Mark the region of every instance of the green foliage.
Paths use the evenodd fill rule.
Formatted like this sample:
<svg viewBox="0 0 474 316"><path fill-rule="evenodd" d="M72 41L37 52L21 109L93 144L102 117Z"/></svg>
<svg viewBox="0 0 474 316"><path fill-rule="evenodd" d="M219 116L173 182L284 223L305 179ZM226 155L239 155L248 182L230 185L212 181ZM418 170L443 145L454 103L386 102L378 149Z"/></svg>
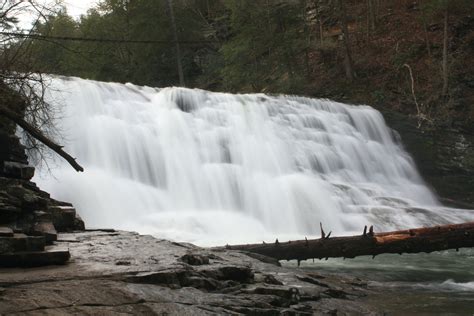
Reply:
<svg viewBox="0 0 474 316"><path fill-rule="evenodd" d="M310 34L304 18L305 8L302 2L271 0L263 2L232 0L221 1L175 0L173 5L180 41L220 40L221 44L198 43L194 45L181 45L182 61L186 83L207 87L218 87L228 90L264 91L271 87L273 91L296 93L304 86L307 72L304 55L310 48L307 40ZM171 31L169 14L166 1L144 0L104 0L77 21L68 16L66 10L62 10L36 26L34 31L43 35L77 37L101 39L169 41L162 44L112 43L96 41L86 42L74 42L33 40L32 45L35 52L37 68L45 72L72 75L99 80L123 82L127 81L156 86L174 85L178 83L175 48Z"/></svg>
<svg viewBox="0 0 474 316"><path fill-rule="evenodd" d="M36 55L38 68L45 72L79 76L99 80L124 82L131 81L140 84L145 84L159 86L176 84L178 80L176 69L176 60L174 46L169 44L155 43L151 44L129 43L111 43L99 41L83 42L71 42L34 40L33 44ZM41 34L51 36L65 36L100 39L162 41L172 41L170 26L170 19L165 1L137 0L133 1L117 0L102 0L97 7L89 10L77 23L63 10L37 26L34 31ZM185 2L175 2L174 8L178 26L180 40L202 40L200 31L202 22L198 21L196 14L187 7ZM200 72L195 64L194 57L201 47L186 47L182 48L184 70L187 77L193 77Z"/></svg>

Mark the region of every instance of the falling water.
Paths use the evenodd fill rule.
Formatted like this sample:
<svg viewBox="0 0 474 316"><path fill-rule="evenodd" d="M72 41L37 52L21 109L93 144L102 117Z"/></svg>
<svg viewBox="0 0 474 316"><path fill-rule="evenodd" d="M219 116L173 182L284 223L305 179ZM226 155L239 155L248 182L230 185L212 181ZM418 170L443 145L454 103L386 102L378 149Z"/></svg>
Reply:
<svg viewBox="0 0 474 316"><path fill-rule="evenodd" d="M377 230L413 227L436 223L461 222L474 217L470 213L442 207L421 179L411 158L398 141L395 133L386 126L381 113L368 106L352 106L325 100L291 96L273 96L262 94L230 94L180 88L157 89L129 84L104 83L73 78L53 78L47 97L61 110L61 118L57 123L64 137L60 142L85 168L85 173L79 174L59 159L51 174L43 171L35 180L56 198L72 202L89 227L109 227L134 230L162 237L204 244L221 244L236 242L308 237L319 234L319 221L334 234L361 232L364 225L373 224Z"/></svg>

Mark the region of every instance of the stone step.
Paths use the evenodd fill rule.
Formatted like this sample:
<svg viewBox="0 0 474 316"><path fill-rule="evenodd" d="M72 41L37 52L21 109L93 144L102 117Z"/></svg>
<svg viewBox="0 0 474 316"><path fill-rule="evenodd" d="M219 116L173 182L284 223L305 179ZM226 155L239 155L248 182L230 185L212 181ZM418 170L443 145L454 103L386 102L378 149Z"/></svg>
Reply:
<svg viewBox="0 0 474 316"><path fill-rule="evenodd" d="M57 240L57 232L52 222L48 221L39 221L34 224L31 234L37 236L44 236L45 239L47 244L51 244L53 242Z"/></svg>
<svg viewBox="0 0 474 316"><path fill-rule="evenodd" d="M67 263L70 258L70 252L66 249L62 249L55 247L47 247L47 249L43 251L28 251L5 254L0 254L0 267L34 267L52 265L62 265Z"/></svg>
<svg viewBox="0 0 474 316"><path fill-rule="evenodd" d="M43 221L47 221L51 222L52 221L52 217L51 213L50 213L43 211L35 211L34 213L35 221L39 222Z"/></svg>
<svg viewBox="0 0 474 316"><path fill-rule="evenodd" d="M21 163L13 161L4 161L0 166L2 170L1 171L2 174L7 176L10 177L19 179L30 180L34 175L34 171L35 171L34 167Z"/></svg>
<svg viewBox="0 0 474 316"><path fill-rule="evenodd" d="M73 204L69 202L62 201L56 200L54 200L55 204L59 205L57 206L62 206L73 207Z"/></svg>
<svg viewBox="0 0 474 316"><path fill-rule="evenodd" d="M48 199L41 196L37 194L37 192L31 190L25 187L21 183L16 185L12 185L6 188L7 198L11 200L12 198L17 200L21 203L21 207L23 211L28 211L32 212L36 210L46 209L48 206Z"/></svg>
<svg viewBox="0 0 474 316"><path fill-rule="evenodd" d="M15 233L12 237L0 237L0 253L9 253L21 251L40 251L44 250L46 242L44 236L28 236L24 234L19 233Z"/></svg>
<svg viewBox="0 0 474 316"><path fill-rule="evenodd" d="M59 232L64 232L71 231L76 229L76 211L74 207L68 206L53 206L49 208L52 216L52 220L55 227Z"/></svg>
<svg viewBox="0 0 474 316"><path fill-rule="evenodd" d="M0 227L0 237L13 237L14 233L12 229L9 227Z"/></svg>

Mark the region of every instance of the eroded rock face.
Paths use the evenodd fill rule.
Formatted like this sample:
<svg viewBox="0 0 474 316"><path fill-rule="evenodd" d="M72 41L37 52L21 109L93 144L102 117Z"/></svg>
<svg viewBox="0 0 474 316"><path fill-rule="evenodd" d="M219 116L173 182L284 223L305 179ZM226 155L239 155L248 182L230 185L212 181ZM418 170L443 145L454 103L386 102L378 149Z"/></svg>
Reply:
<svg viewBox="0 0 474 316"><path fill-rule="evenodd" d="M305 315L324 314L337 315L360 314L377 314L370 307L362 304L360 298L371 294L364 283L357 279L310 274L303 270L281 267L252 258L243 253L229 250L213 250L200 248L189 244L180 244L134 233L107 230L76 233L59 234L57 244L69 248L72 258L68 265L59 267L17 271L0 269L0 284L3 288L0 297L0 314L16 313L35 314L40 312L45 315L74 313L96 315L123 313L154 315L265 315Z"/></svg>

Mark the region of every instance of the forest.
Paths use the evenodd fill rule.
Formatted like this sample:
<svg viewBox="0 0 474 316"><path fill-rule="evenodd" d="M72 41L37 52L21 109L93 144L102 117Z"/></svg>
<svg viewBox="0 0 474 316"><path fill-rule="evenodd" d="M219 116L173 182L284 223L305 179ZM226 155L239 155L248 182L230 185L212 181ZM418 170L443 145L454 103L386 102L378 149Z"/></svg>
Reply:
<svg viewBox="0 0 474 316"><path fill-rule="evenodd" d="M65 314L212 315L392 315L471 314L474 309L474 99L474 0L110 0L84 1L0 0L0 314Z"/></svg>
<svg viewBox="0 0 474 316"><path fill-rule="evenodd" d="M65 7L49 11L35 24L29 37L30 52L27 64L42 72L106 81L127 82L155 87L174 86L193 87L216 91L280 93L313 96L391 109L414 117L423 129L454 127L472 131L474 116L473 72L474 40L473 2L468 0L395 0L391 1L371 0L273 0L251 1L229 0L187 0L165 1L137 0L102 0L78 20L70 17Z"/></svg>

